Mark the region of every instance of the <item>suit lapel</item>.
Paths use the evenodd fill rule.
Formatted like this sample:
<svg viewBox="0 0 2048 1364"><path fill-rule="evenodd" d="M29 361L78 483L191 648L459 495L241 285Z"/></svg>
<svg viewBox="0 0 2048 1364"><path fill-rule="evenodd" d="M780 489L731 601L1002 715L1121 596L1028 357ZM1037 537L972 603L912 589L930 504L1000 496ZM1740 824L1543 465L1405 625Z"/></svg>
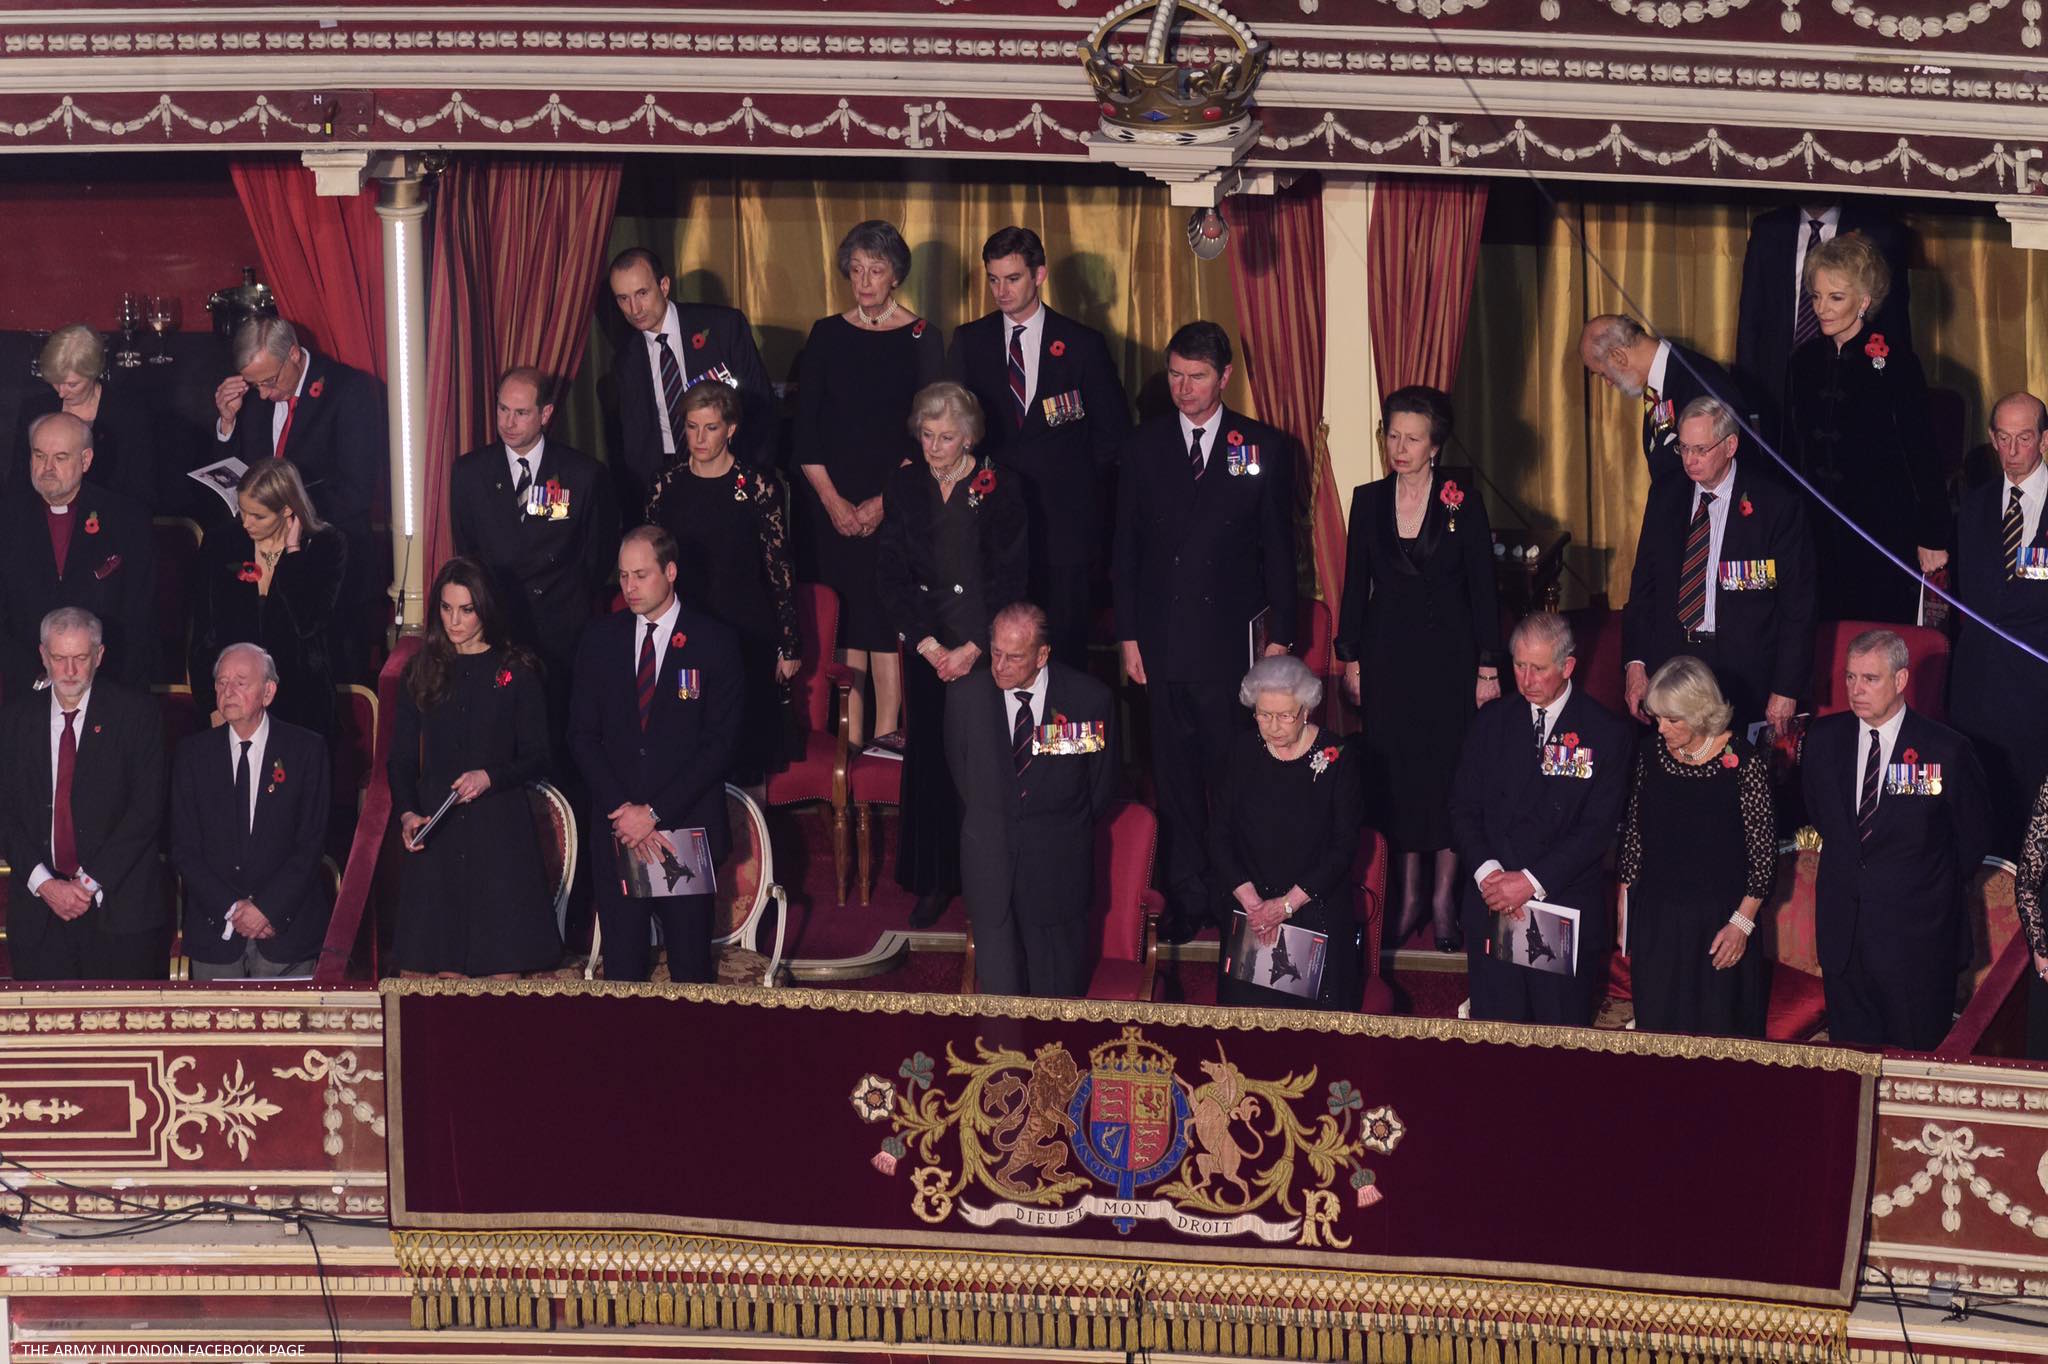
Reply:
<svg viewBox="0 0 2048 1364"><path fill-rule="evenodd" d="M1422 572L1435 551L1444 532L1446 517L1440 499L1445 477L1440 469L1434 472L1419 536L1421 553L1418 557L1417 571Z"/></svg>

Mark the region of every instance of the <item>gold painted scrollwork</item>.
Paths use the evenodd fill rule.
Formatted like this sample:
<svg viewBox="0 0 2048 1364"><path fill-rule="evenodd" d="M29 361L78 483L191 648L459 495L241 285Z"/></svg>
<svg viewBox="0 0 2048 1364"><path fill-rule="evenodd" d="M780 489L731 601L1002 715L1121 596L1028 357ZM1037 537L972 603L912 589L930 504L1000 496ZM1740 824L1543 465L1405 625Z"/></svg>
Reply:
<svg viewBox="0 0 2048 1364"><path fill-rule="evenodd" d="M184 1160L198 1160L204 1154L198 1144L187 1146L181 1136L188 1128L196 1129L196 1134L216 1129L245 1163L250 1146L257 1134L255 1124L279 1114L279 1106L254 1094L254 1082L246 1079L243 1066L238 1060L231 1076L223 1076L218 1093L210 1096L202 1085L187 1092L179 1088L177 1076L196 1065L195 1057L185 1056L170 1062L163 1079L172 1110L166 1136L171 1151Z"/></svg>
<svg viewBox="0 0 2048 1364"><path fill-rule="evenodd" d="M300 1079L316 1083L325 1082L323 1124L323 1149L330 1156L341 1155L344 1144L340 1134L344 1108L360 1123L367 1124L378 1138L383 1138L386 1130L385 1118L360 1096L357 1086L367 1081L383 1081L384 1072L362 1068L354 1050L341 1051L331 1058L316 1049L307 1049L298 1067L273 1067L272 1073L276 1078Z"/></svg>

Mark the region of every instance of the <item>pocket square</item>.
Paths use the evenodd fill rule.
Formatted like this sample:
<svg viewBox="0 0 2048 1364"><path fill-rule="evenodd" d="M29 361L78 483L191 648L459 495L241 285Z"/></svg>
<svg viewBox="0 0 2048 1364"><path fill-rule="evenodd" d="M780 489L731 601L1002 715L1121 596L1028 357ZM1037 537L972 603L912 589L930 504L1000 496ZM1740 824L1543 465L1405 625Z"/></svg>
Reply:
<svg viewBox="0 0 2048 1364"><path fill-rule="evenodd" d="M109 577L121 568L122 560L120 555L116 554L110 556L99 564L94 570L95 579L103 580Z"/></svg>

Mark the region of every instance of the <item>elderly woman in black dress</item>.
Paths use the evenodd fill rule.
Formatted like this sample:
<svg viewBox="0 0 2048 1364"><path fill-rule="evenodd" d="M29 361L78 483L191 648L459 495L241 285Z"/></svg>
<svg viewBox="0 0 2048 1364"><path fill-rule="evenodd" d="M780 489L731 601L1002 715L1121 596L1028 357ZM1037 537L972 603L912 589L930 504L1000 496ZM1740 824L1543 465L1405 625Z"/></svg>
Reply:
<svg viewBox="0 0 2048 1364"><path fill-rule="evenodd" d="M1015 481L972 452L984 432L983 415L971 391L948 380L925 387L912 399L909 424L924 458L897 470L887 485L887 512L880 534L879 582L883 603L899 637L915 654L906 661L905 692L909 721L905 738L901 827L896 866L898 883L920 898L911 923L920 928L935 922L960 887L960 806L944 751L944 713L949 686L984 664L993 613L1024 596L1028 563L1027 514Z"/></svg>
<svg viewBox="0 0 2048 1364"><path fill-rule="evenodd" d="M879 596L876 576L877 534L884 520L885 487L894 471L919 452L903 428L913 394L943 375L944 352L938 329L903 306L894 295L910 272L910 250L892 224L873 219L853 227L839 243L836 265L848 282L853 306L814 324L802 353L794 438L819 578L840 597L839 639L844 661L857 675L871 675L874 691L873 726L863 721L858 685L852 721L856 739L871 735L899 748L901 681L894 628Z"/></svg>
<svg viewBox="0 0 2048 1364"><path fill-rule="evenodd" d="M284 459L265 459L248 467L238 485L239 520L209 529L199 553L191 602L193 616L187 667L193 693L202 713L214 712L213 662L229 643L260 644L275 660L280 685L272 710L280 718L327 736L333 729L336 684L332 627L348 554L345 534L320 520L295 466Z"/></svg>
<svg viewBox="0 0 2048 1364"><path fill-rule="evenodd" d="M482 566L459 556L443 565L431 588L432 611L423 647L408 665L398 697L387 771L404 851L395 953L402 973L413 976L506 977L552 967L559 961L561 946L524 786L543 772L549 751L546 693L533 657L508 643L503 619ZM422 840L420 831L453 791L456 803Z"/></svg>
<svg viewBox="0 0 2048 1364"><path fill-rule="evenodd" d="M47 387L24 394L19 415L20 432L3 491L7 495L29 493L29 426L43 415L63 411L83 420L91 430L93 452L92 480L153 510L158 505L156 429L134 381L110 389L106 383L104 346L95 330L82 324L70 324L51 334L38 356L38 370Z"/></svg>
<svg viewBox="0 0 2048 1364"><path fill-rule="evenodd" d="M782 479L771 469L739 464L729 448L740 426L741 399L729 385L713 380L694 385L682 398L686 460L671 466L655 483L647 509L648 521L667 530L677 547L676 591L685 602L731 626L740 642L745 701L741 746L733 761L731 780L743 785L756 784L785 765L781 703L787 684L800 667L800 651Z"/></svg>
<svg viewBox="0 0 2048 1364"><path fill-rule="evenodd" d="M1210 821L1210 862L1229 931L1217 998L1221 1004L1354 1009L1359 989L1356 922L1349 878L1364 820L1358 745L1323 731L1308 718L1322 700L1322 684L1299 658L1281 654L1255 663L1241 682L1239 701L1252 710L1257 732L1240 736L1223 757L1219 804ZM1322 937L1319 986L1311 996L1276 988L1284 978L1306 985L1319 961L1298 936L1284 942L1282 926Z"/></svg>
<svg viewBox="0 0 2048 1364"><path fill-rule="evenodd" d="M1925 375L1919 362L1900 340L1870 330L1869 320L1888 294L1891 273L1883 255L1860 234L1850 233L1821 244L1807 254L1802 276L1819 324L1819 334L1795 351L1789 365L1785 456L1819 492L1909 567L1925 574L1946 565L1951 512L1937 457ZM1811 512L1819 569L1819 617L1913 623L1918 605L1918 576L1893 566L1836 516L1816 505Z"/></svg>
<svg viewBox="0 0 2048 1364"><path fill-rule="evenodd" d="M1499 625L1489 522L1472 478L1437 466L1440 452L1453 427L1448 396L1430 387L1412 386L1395 391L1383 402L1383 430L1390 475L1353 491L1345 584L1333 648L1345 665L1345 689L1365 713L1360 757L1367 799L1366 821L1388 838L1401 908L1393 941L1401 943L1430 916L1438 951L1458 951L1456 858L1452 850L1447 799L1466 727L1477 708L1499 696Z"/></svg>
<svg viewBox="0 0 2048 1364"><path fill-rule="evenodd" d="M1624 937L1629 954L1636 1022L1642 1030L1762 1037L1768 1002L1768 962L1751 937L1776 875L1775 819L1767 756L1730 732L1731 709L1708 666L1683 654L1666 662L1652 678L1644 706L1655 718L1661 742L1639 747L1624 824L1619 869L1624 897Z"/></svg>

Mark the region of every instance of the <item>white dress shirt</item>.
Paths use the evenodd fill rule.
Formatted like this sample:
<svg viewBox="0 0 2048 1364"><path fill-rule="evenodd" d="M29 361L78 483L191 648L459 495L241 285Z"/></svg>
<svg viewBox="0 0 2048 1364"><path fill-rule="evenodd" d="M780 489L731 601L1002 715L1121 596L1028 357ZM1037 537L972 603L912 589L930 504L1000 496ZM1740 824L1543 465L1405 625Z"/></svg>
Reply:
<svg viewBox="0 0 2048 1364"><path fill-rule="evenodd" d="M659 617L655 618L653 635L655 666L659 673L670 639L679 619L680 611L680 597L672 595L670 604ZM647 636L647 617L636 617L631 650L631 666L637 671L644 640Z"/></svg>
<svg viewBox="0 0 2048 1364"><path fill-rule="evenodd" d="M658 425L665 453L673 455L680 449L676 434L671 429L663 387L659 337L666 337L683 382L686 386L691 378L676 306L671 300L660 328L655 332L642 333L648 356Z"/></svg>
<svg viewBox="0 0 2048 1364"><path fill-rule="evenodd" d="M1794 260L1793 264L1794 318L1796 326L1799 296L1804 290L1804 267L1807 254L1810 225L1816 216L1801 207L1796 227ZM1820 242L1824 243L1838 236L1841 213L1841 206L1834 206L1817 215L1821 223Z"/></svg>
<svg viewBox="0 0 2048 1364"><path fill-rule="evenodd" d="M54 847L54 800L57 781L59 750L64 727L63 710L53 688L49 697L49 750L52 799L53 803L49 842ZM86 716L91 694L89 687L76 706L73 728L75 750L82 752L86 731ZM34 896L44 882L55 878L55 874L47 864L38 864L30 873L26 886L29 895ZM99 888L80 866L78 879L98 897Z"/></svg>
<svg viewBox="0 0 2048 1364"><path fill-rule="evenodd" d="M1876 727L1880 737L1880 770L1877 799L1880 806L1884 797L1884 769L1893 763L1906 706L1902 703L1888 720ZM1871 726L1858 722L1851 790L1851 810L1853 814L1860 806L1864 766L1867 761Z"/></svg>
<svg viewBox="0 0 2048 1364"><path fill-rule="evenodd" d="M1736 462L1731 460L1721 481L1710 489L1696 484L1688 512L1687 526L1698 512L1702 492L1712 492L1715 499L1708 507L1710 526L1710 544L1705 568L1703 617L1700 629L1708 633L1715 632L1718 570L1724 534L1728 519L1730 496L1735 478Z"/></svg>
<svg viewBox="0 0 2048 1364"><path fill-rule="evenodd" d="M1646 388L1656 390L1660 402L1666 398L1665 389L1671 354L1671 347L1669 341L1659 340L1655 353L1646 376ZM1674 412L1674 423L1677 416Z"/></svg>
<svg viewBox="0 0 2048 1364"><path fill-rule="evenodd" d="M1016 690L1022 690L1029 694L1033 728L1048 723L1046 716L1046 697L1048 686L1049 668L1041 668L1031 684L1027 687L1015 690L1003 689L1002 694L1008 726L1007 734L1015 735L1018 711L1025 704L1017 699Z"/></svg>
<svg viewBox="0 0 2048 1364"><path fill-rule="evenodd" d="M291 411L290 403L284 399L277 399L272 402L271 443L273 456ZM300 349L303 362L298 382L290 398L302 397L310 370L311 352L302 345ZM223 432L217 420L216 425L216 437L218 442L227 442L233 437L233 425Z"/></svg>
<svg viewBox="0 0 2048 1364"><path fill-rule="evenodd" d="M1040 361L1045 328L1046 309L1041 300L1029 318L1020 323L1001 315L1004 362L1006 375L1011 338L1020 325L1023 329L1021 340L1027 409L1038 398Z"/></svg>
<svg viewBox="0 0 2048 1364"><path fill-rule="evenodd" d="M1573 688L1568 679L1563 690L1547 707L1539 707L1524 701L1533 739L1540 714L1543 727L1543 736L1537 747L1547 745L1556 730L1559 716L1570 700ZM1489 858L1473 871L1473 876L1476 884L1483 886L1489 876L1505 869L1498 860ZM1547 893L1533 873L1524 867L1521 872L1528 878L1536 899L1547 899Z"/></svg>
<svg viewBox="0 0 2048 1364"><path fill-rule="evenodd" d="M1203 473L1212 461L1216 445L1221 438L1223 404L1219 403L1202 423L1193 422L1184 414L1177 414L1178 418L1182 451L1185 453L1192 441L1194 431L1199 428L1203 432L1201 449Z"/></svg>
<svg viewBox="0 0 2048 1364"><path fill-rule="evenodd" d="M253 827L258 791L263 784L262 769L270 728L267 711L250 737L249 760L250 782L249 804L245 816L246 827ZM241 736L233 731L232 726L224 726L228 731L228 769L231 788L240 755Z"/></svg>
<svg viewBox="0 0 2048 1364"><path fill-rule="evenodd" d="M528 462L529 472L533 480L537 481L545 446L545 434L537 438L530 450L523 452L514 451L509 444L503 442L511 484L516 490L519 480L519 462L523 458Z"/></svg>
<svg viewBox="0 0 2048 1364"><path fill-rule="evenodd" d="M2038 463L2033 471L2016 485L2006 478L2001 478L2001 490L1996 510L2001 526L2011 495L2011 489L2016 486L2020 489L2023 524L2021 545L2031 545L2038 532L2044 505L2044 499L2048 499L2048 463ZM2005 566L2010 571L2011 563Z"/></svg>

